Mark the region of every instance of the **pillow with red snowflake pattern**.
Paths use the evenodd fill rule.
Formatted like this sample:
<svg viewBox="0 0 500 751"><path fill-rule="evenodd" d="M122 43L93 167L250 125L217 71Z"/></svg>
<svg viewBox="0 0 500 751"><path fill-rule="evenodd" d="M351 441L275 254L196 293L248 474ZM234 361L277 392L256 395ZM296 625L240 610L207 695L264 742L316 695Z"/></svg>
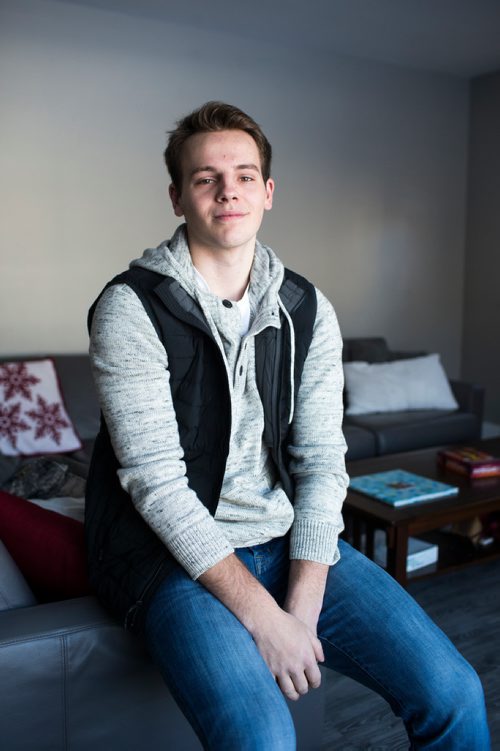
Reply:
<svg viewBox="0 0 500 751"><path fill-rule="evenodd" d="M37 360L0 363L0 454L12 456L70 452L81 448L82 444L73 426L64 404L54 364L50 358Z"/></svg>

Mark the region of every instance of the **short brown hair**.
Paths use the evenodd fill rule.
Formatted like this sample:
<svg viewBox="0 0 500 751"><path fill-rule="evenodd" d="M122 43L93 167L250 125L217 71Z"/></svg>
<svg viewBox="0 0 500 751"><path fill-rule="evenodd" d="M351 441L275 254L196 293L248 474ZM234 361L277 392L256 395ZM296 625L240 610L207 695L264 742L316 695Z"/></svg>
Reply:
<svg viewBox="0 0 500 751"><path fill-rule="evenodd" d="M236 107L219 101L209 101L177 122L175 130L169 131L169 138L167 147L164 153L165 162L173 184L180 193L182 188L182 181L181 158L183 145L189 137L200 132L212 132L237 129L247 132L255 141L260 155L262 173L264 181L269 180L271 169L272 149L270 144L260 127L252 118Z"/></svg>

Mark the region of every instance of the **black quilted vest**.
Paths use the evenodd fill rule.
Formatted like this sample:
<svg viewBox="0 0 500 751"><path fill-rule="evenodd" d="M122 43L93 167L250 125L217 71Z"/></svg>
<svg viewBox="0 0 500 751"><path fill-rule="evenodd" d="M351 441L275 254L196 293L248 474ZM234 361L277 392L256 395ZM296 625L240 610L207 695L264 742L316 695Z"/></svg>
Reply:
<svg viewBox="0 0 500 751"><path fill-rule="evenodd" d="M188 483L211 514L215 515L224 475L231 429L231 408L227 377L222 355L199 306L174 279L139 267L133 267L112 280L107 286L126 283L135 291L149 316L168 355L171 390L187 472ZM178 564L135 509L130 497L121 487L116 473L120 466L114 453L105 422L101 416L101 428L96 440L87 483L85 522L90 581L99 598L131 631L139 631L143 624L145 607L161 582ZM281 328L268 327L255 338L255 360L257 384L264 408L265 425L263 439L273 458L285 491L293 503L293 482L288 472L287 443L291 397L290 360L292 351L289 325L283 319ZM315 289L308 281L287 269L279 294L292 320L295 334L294 397L297 396L304 364L311 341L317 306ZM89 311L89 329L97 301Z"/></svg>

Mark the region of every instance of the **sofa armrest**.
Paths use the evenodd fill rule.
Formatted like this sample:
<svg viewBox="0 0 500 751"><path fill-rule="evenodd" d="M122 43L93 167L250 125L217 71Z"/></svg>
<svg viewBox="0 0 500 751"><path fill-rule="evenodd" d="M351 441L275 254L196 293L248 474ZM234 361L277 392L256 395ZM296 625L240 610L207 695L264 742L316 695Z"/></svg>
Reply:
<svg viewBox="0 0 500 751"><path fill-rule="evenodd" d="M200 745L194 733L175 704L157 669L153 664L142 640L129 634L112 620L93 597L86 597L0 612L0 692L2 696L0 711L0 735L3 747L20 751L30 751L35 737L37 751L63 751L69 747L74 751L106 751L111 748L119 748L123 751L135 751L139 748L182 748L188 751L199 751Z"/></svg>
<svg viewBox="0 0 500 751"><path fill-rule="evenodd" d="M36 599L23 576L1 539L0 540L0 611L22 608L36 604Z"/></svg>
<svg viewBox="0 0 500 751"><path fill-rule="evenodd" d="M471 383L458 380L450 380L450 384L454 395L459 405L460 411L472 413L476 415L480 423L482 424L484 407L484 387Z"/></svg>
<svg viewBox="0 0 500 751"><path fill-rule="evenodd" d="M42 639L63 634L67 635L85 630L113 625L113 622L93 596L84 597L20 608L12 609L0 613L0 649L10 643L28 641L32 639Z"/></svg>
<svg viewBox="0 0 500 751"><path fill-rule="evenodd" d="M17 751L32 751L35 737L37 751L107 751L118 748L122 751L168 748L186 751L201 751L201 744L165 685L159 671L150 659L143 640L128 633L107 614L93 596L0 612L0 696L0 736L2 747ZM325 693L324 680L322 686L289 705L297 729L298 750L317 751L321 746Z"/></svg>

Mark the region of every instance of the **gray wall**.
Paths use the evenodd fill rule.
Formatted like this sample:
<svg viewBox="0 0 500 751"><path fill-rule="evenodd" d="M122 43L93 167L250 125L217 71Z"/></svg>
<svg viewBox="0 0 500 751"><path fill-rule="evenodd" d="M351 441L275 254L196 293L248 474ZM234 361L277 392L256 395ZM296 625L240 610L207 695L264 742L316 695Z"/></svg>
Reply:
<svg viewBox="0 0 500 751"><path fill-rule="evenodd" d="M248 110L264 127L275 148L276 205L266 218L260 237L274 247L288 265L309 276L333 300L345 336L384 334L393 347L426 349L440 352L450 375L458 375L461 357L464 269L464 220L468 103L466 81L338 56L322 57L278 44L272 46L173 24L164 24L47 0L3 0L0 21L0 68L2 75L0 202L7 215L0 230L4 269L0 279L0 299L7 314L0 317L0 353L85 350L85 312L105 282L145 248L169 237L176 224L167 200L167 182L161 158L166 131L177 117L209 98L223 98Z"/></svg>
<svg viewBox="0 0 500 751"><path fill-rule="evenodd" d="M471 104L468 213L465 289L463 357L463 374L486 386L486 418L500 424L500 288L499 284L500 276L500 71L495 74L481 77L473 80L471 88Z"/></svg>

